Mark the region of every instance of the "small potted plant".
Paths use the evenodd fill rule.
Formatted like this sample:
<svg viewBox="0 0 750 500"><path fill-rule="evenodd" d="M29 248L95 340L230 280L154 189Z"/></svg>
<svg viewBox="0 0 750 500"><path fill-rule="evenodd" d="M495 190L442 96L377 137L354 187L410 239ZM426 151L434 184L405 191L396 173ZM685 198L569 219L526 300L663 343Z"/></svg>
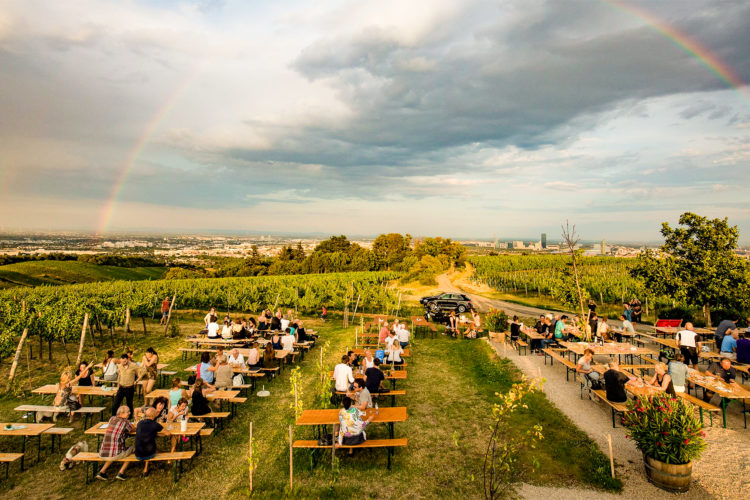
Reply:
<svg viewBox="0 0 750 500"><path fill-rule="evenodd" d="M627 429L627 437L633 440L644 456L644 463L648 480L660 488L674 492L683 492L689 490L692 470L692 461L698 458L705 447L704 434L700 421L695 415L692 408L682 399L673 397L665 393L660 393L651 397L639 397L629 403L629 411L624 414L622 422Z"/></svg>

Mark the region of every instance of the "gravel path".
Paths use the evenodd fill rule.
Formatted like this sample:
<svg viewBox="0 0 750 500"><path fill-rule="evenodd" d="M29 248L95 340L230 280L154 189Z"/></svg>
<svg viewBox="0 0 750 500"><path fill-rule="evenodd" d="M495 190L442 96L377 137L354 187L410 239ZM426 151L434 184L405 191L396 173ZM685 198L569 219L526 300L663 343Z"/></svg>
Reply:
<svg viewBox="0 0 750 500"><path fill-rule="evenodd" d="M746 498L750 488L750 429L744 429L742 417L736 406L728 412L728 429L721 428L720 418L714 418L714 426L706 429L708 447L693 469L693 483L690 491L684 494L671 494L655 487L648 482L645 476L642 456L633 443L626 438L623 427L612 428L610 408L603 404L580 398L579 383L572 381L566 382L564 368L558 364L553 367L544 364L544 357L535 355L519 356L514 349L501 343L491 342L499 355L509 358L528 376L538 376L540 370L546 380L544 391L548 399L596 441L602 451L608 455L606 434L611 434L617 475L625 483L622 496L587 490L543 487L524 484L519 491L521 498L578 499L584 495L588 498L597 498L704 499L708 498L727 499ZM709 425L708 416L705 425Z"/></svg>

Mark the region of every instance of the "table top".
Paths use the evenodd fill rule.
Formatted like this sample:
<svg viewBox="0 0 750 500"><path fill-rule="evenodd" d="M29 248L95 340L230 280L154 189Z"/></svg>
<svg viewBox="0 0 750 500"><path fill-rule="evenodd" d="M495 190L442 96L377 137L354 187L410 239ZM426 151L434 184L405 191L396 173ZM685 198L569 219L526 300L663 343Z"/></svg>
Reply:
<svg viewBox="0 0 750 500"><path fill-rule="evenodd" d="M233 372L235 373L246 374L253 374L258 373L262 370L258 369L254 369L242 368L237 366L233 366ZM197 372L197 370L196 366L192 366L187 368L183 371L190 372Z"/></svg>
<svg viewBox="0 0 750 500"><path fill-rule="evenodd" d="M161 370L167 367L169 365L166 363L158 363L157 366L157 370ZM95 368L103 369L104 366L103 363L101 363L94 365L94 367ZM140 363L135 363L138 364L140 367Z"/></svg>
<svg viewBox="0 0 750 500"><path fill-rule="evenodd" d="M709 390L710 391L718 393L721 397L732 399L750 399L750 391L746 390L737 384L728 384L719 379L699 373L694 370L689 370L688 380Z"/></svg>
<svg viewBox="0 0 750 500"><path fill-rule="evenodd" d="M364 356L365 350L365 348L353 348L355 349L351 349L353 353L359 356ZM406 347L408 348L403 349L403 353L401 355L402 359L404 357L410 357L410 348ZM373 354L378 348L372 347L374 348L368 348ZM386 349L381 349L384 350Z"/></svg>
<svg viewBox="0 0 750 500"><path fill-rule="evenodd" d="M670 348L677 349L678 347L677 341L673 339L655 337L655 336L643 333L638 333L638 336L646 338L653 342Z"/></svg>
<svg viewBox="0 0 750 500"><path fill-rule="evenodd" d="M318 410L304 410L300 418L296 420L296 425L330 425L339 423L338 417L339 409L320 409ZM393 423L406 421L408 416L406 407L386 407L380 409L376 415L374 409L368 409L362 416L363 420L368 418L372 415L374 415L373 423Z"/></svg>
<svg viewBox="0 0 750 500"><path fill-rule="evenodd" d="M546 338L545 336L539 333L535 330L532 328L523 328L519 331L530 339L542 339Z"/></svg>
<svg viewBox="0 0 750 500"><path fill-rule="evenodd" d="M578 342L559 342L567 349L582 356L586 348L592 349L596 355L616 355L633 354L637 355L648 354L655 355L659 353L647 348L636 347L628 343L618 343L614 342L606 343L602 346L594 343Z"/></svg>
<svg viewBox="0 0 750 500"><path fill-rule="evenodd" d="M72 393L91 396L99 396L114 397L117 391L117 388L112 388L100 386L73 386ZM32 393L39 394L57 394L59 388L58 384L48 384L33 390Z"/></svg>
<svg viewBox="0 0 750 500"><path fill-rule="evenodd" d="M165 428L157 434L160 436L168 436L172 435L191 436L197 435L205 426L205 422L188 422L186 431L180 431L180 422L176 422L172 423L164 423L161 425ZM105 435L108 426L107 422L100 422L85 431L85 435ZM129 434L131 435L135 435L135 429Z"/></svg>
<svg viewBox="0 0 750 500"><path fill-rule="evenodd" d="M626 382L625 386L626 390L635 396L652 396L661 392L660 388L645 383L640 379L636 379L638 380Z"/></svg>
<svg viewBox="0 0 750 500"><path fill-rule="evenodd" d="M54 427L55 427L55 424L43 423L19 423L0 423L0 435L7 436L37 436ZM23 426L23 429L19 429L9 430L5 428L7 424L18 426Z"/></svg>
<svg viewBox="0 0 750 500"><path fill-rule="evenodd" d="M221 399L225 400L234 398L239 396L240 392L239 390L217 390L210 393L205 394L205 397L210 400L217 399ZM165 389L157 389L145 395L145 399L153 399L159 397L164 397L169 399L169 390Z"/></svg>
<svg viewBox="0 0 750 500"><path fill-rule="evenodd" d="M391 370L387 371L383 370L383 373L386 379L399 380L403 380L407 379L407 370ZM362 374L354 372L354 377L355 379L362 376ZM330 376L333 380L333 372L330 372ZM384 366L391 366L389 365L381 365L381 371Z"/></svg>

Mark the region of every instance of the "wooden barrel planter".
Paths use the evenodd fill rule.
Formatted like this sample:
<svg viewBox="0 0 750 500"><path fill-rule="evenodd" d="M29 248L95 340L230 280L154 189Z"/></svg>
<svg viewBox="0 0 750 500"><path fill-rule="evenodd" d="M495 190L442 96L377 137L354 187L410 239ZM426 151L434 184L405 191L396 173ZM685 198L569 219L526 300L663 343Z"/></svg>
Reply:
<svg viewBox="0 0 750 500"><path fill-rule="evenodd" d="M685 464L668 464L644 455L644 463L648 480L653 484L662 489L672 492L685 492L689 490L691 480L692 466L692 462Z"/></svg>

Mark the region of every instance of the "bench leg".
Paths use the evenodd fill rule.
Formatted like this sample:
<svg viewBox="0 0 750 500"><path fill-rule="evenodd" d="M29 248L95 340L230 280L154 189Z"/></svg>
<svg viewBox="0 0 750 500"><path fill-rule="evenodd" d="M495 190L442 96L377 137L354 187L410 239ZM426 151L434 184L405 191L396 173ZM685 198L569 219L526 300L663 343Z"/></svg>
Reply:
<svg viewBox="0 0 750 500"><path fill-rule="evenodd" d="M700 415L701 425L703 426L704 421L703 420L703 411L702 407L699 407L699 411Z"/></svg>
<svg viewBox="0 0 750 500"><path fill-rule="evenodd" d="M390 447L388 447L387 450L387 456L388 458L387 467L390 472L391 469L391 459L393 451L394 450Z"/></svg>
<svg viewBox="0 0 750 500"><path fill-rule="evenodd" d="M613 428L616 428L616 423L615 416L616 412L615 412L614 408L611 409L612 415L612 422Z"/></svg>

